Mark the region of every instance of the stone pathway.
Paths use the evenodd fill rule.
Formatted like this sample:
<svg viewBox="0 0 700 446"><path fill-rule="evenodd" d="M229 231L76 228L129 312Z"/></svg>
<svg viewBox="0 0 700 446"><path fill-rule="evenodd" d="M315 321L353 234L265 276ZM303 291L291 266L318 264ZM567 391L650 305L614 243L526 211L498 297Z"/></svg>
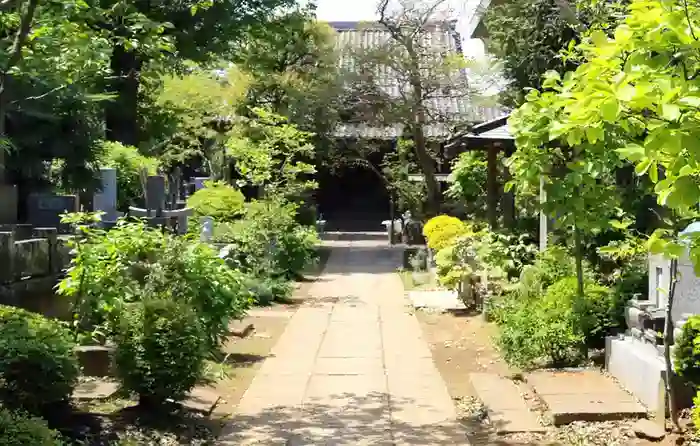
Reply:
<svg viewBox="0 0 700 446"><path fill-rule="evenodd" d="M435 366L417 320L408 311L400 279L395 271L401 260L401 251L387 247L379 240L362 240L357 237L345 237L328 242L333 249L324 273L311 290L311 303L300 308L291 319L285 332L242 399L237 412L218 443L224 445L464 445L468 444L462 428L457 421L453 403Z"/></svg>

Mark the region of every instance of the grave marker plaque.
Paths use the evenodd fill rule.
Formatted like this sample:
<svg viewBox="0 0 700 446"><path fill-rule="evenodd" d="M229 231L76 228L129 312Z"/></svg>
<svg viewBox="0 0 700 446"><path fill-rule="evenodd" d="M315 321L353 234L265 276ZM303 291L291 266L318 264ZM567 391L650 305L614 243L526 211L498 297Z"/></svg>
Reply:
<svg viewBox="0 0 700 446"><path fill-rule="evenodd" d="M67 225L61 225L61 215L67 213L78 211L78 205L79 201L77 195L62 195L35 193L29 195L27 210L29 223L34 226L45 227L67 228Z"/></svg>

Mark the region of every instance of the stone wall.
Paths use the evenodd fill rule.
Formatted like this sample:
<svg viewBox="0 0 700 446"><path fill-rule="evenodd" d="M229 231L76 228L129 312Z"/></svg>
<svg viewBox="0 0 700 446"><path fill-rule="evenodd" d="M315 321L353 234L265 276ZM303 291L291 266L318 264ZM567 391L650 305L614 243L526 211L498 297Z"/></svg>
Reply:
<svg viewBox="0 0 700 446"><path fill-rule="evenodd" d="M59 235L56 228L41 228L28 225L0 225L0 304L11 305L38 312L51 317L65 318L69 316L69 306L67 298L55 295L54 289L70 262L70 249L67 242L70 236Z"/></svg>

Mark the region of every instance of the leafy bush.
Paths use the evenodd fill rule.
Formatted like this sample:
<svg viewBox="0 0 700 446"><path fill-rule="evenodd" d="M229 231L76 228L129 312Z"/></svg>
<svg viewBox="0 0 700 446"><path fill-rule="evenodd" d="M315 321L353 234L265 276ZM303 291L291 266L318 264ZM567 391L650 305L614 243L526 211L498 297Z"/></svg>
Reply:
<svg viewBox="0 0 700 446"><path fill-rule="evenodd" d="M242 272L229 268L224 259L219 258L219 253L210 246L149 228L140 222L131 223L122 220L111 231L93 230L89 231L85 240L76 246L76 255L72 261L72 267L58 288L61 294L80 298L74 310L88 326L103 324L107 334L113 333L119 314L127 304L140 301L144 295L150 295L154 289L160 295L188 304L197 311L212 349L216 347L227 336L229 320L241 318L252 302L251 295L245 285L245 276Z"/></svg>
<svg viewBox="0 0 700 446"><path fill-rule="evenodd" d="M449 289L457 289L462 281L475 273L477 269L477 258L474 245L478 239L473 236L459 236L452 240L452 243L438 251L435 258L439 283Z"/></svg>
<svg viewBox="0 0 700 446"><path fill-rule="evenodd" d="M538 250L536 246L528 241L528 234L518 235L482 230L476 248L480 261L489 272L489 276L503 276L507 278L519 277L524 267L532 263L538 254Z"/></svg>
<svg viewBox="0 0 700 446"><path fill-rule="evenodd" d="M210 181L205 184L205 187L195 192L192 196L188 198L187 205L193 209L195 216L200 217L208 216L219 222L230 222L239 218L244 211L245 197L239 190L221 181Z"/></svg>
<svg viewBox="0 0 700 446"><path fill-rule="evenodd" d="M70 330L57 321L47 319L43 316L13 307L0 306L0 398L7 407L18 408L38 414L55 404L67 401L70 397L77 382L79 367Z"/></svg>
<svg viewBox="0 0 700 446"><path fill-rule="evenodd" d="M691 414L691 418L696 431L700 431L700 392L698 392L693 400L693 406Z"/></svg>
<svg viewBox="0 0 700 446"><path fill-rule="evenodd" d="M582 335L587 346L598 348L604 346L605 339L615 328L619 327L617 312L618 308L615 295L610 289L594 282L587 282L584 286L584 300L579 299L577 295L578 282L576 277L568 277L557 282L548 288L544 298L552 305L559 305L571 308L575 323Z"/></svg>
<svg viewBox="0 0 700 446"><path fill-rule="evenodd" d="M155 175L159 164L158 159L145 156L140 153L136 147L123 145L118 142L104 141L101 148L102 154L100 164L105 167L115 168L117 171L117 193L118 209L126 211L130 205L136 204L143 196L143 188L141 176L141 172L145 170L147 175Z"/></svg>
<svg viewBox="0 0 700 446"><path fill-rule="evenodd" d="M544 296L527 299L520 299L517 293L509 294L506 303L496 313L501 330L498 342L506 360L517 365L525 367L548 364L559 366L575 364L585 357L583 353L585 346L596 347L603 345L605 337L618 327L614 295L609 288L587 281L584 290L584 299L580 300L577 295L577 278L567 277L549 286Z"/></svg>
<svg viewBox="0 0 700 446"><path fill-rule="evenodd" d="M117 344L115 359L118 376L124 388L139 394L141 404L152 406L162 404L168 399L178 401L184 398L201 376L208 346L205 329L194 309L182 302L171 301L167 296L158 296L154 299L146 297L140 302L130 305L122 315L116 338Z"/></svg>
<svg viewBox="0 0 700 446"><path fill-rule="evenodd" d="M450 245L456 237L469 234L471 231L471 227L455 217L444 215L439 215L427 221L423 229L423 234L426 239L428 247L436 251L438 251Z"/></svg>
<svg viewBox="0 0 700 446"><path fill-rule="evenodd" d="M700 316L696 315L689 318L682 328L681 334L675 342L674 348L675 370L677 374L696 386L700 386Z"/></svg>
<svg viewBox="0 0 700 446"><path fill-rule="evenodd" d="M507 310L501 312L500 327L500 332L497 338L497 343L506 361L515 365L526 368L551 365L557 367L575 364L581 359L581 347L583 340L583 335L578 331L570 309L562 305L552 305L548 300L540 299L531 301L514 300Z"/></svg>
<svg viewBox="0 0 700 446"><path fill-rule="evenodd" d="M0 444L4 446L59 446L63 444L60 440L57 432L49 428L45 420L39 418L35 418L20 412L16 412L0 407Z"/></svg>
<svg viewBox="0 0 700 446"><path fill-rule="evenodd" d="M264 276L298 278L304 270L316 260L316 247L319 241L315 228L301 226L296 221L296 205L276 200L264 200L251 202L247 207L244 218L232 224L219 227L215 235L215 241L230 245L228 260L233 267L257 276Z"/></svg>
<svg viewBox="0 0 700 446"><path fill-rule="evenodd" d="M256 304L264 306L272 304L274 302L283 302L291 297L293 289L291 282L281 277L259 276L261 277L250 276L247 281L248 287Z"/></svg>

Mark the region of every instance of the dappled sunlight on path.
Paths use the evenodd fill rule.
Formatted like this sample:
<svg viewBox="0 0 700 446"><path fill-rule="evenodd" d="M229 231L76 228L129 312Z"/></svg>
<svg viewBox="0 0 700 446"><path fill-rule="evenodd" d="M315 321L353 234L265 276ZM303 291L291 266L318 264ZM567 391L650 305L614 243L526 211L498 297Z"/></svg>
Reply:
<svg viewBox="0 0 700 446"><path fill-rule="evenodd" d="M220 444L229 445L463 445L467 444L463 430L457 422L453 403L433 362L417 321L405 305L402 285L395 271L401 260L401 250L387 246L384 241L351 236L325 243L333 249L322 278L312 286L308 303L299 309L241 401L236 414L222 436Z"/></svg>

